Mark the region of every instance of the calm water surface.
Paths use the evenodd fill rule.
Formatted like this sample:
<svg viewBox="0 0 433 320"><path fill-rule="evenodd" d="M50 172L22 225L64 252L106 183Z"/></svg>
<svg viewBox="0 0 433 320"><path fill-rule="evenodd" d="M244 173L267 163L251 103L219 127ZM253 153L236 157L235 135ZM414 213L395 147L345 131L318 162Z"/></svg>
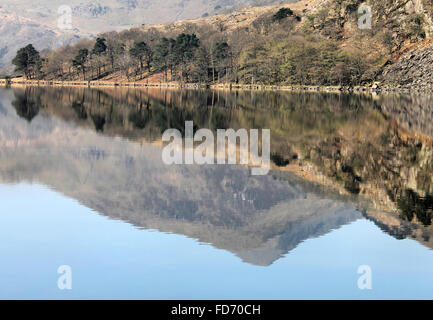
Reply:
<svg viewBox="0 0 433 320"><path fill-rule="evenodd" d="M409 189L428 215L431 190L431 110L425 109L431 101L430 97L401 96L371 97L366 96L283 93L139 90L105 89L16 88L0 90L0 298L111 299L277 299L331 298L364 299L389 298L433 298L433 227L407 221ZM186 120L193 120L197 128L270 128L273 169L267 176L251 176L249 168L242 166L165 166L161 160L161 133L168 128L182 129ZM73 290L63 292L57 288L57 268L62 265L72 266ZM369 265L372 271L372 290L360 290L357 285L360 265ZM312 165L308 181L283 168L287 164ZM336 185L321 185L324 176ZM366 185L373 186L375 192L369 191Z"/></svg>

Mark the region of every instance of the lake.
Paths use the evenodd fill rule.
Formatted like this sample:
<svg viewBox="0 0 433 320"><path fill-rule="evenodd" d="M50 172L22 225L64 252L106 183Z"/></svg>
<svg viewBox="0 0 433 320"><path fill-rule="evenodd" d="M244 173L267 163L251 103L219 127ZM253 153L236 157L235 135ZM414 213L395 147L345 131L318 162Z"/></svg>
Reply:
<svg viewBox="0 0 433 320"><path fill-rule="evenodd" d="M0 89L0 298L5 299L387 299L433 299L433 230L431 226L433 177L433 97L413 94L339 94L283 92L103 88L17 87ZM270 129L272 169L267 175L255 176L247 165L166 165L162 160L162 133L172 127L184 133L185 121L194 121L194 129ZM69 266L71 273L71 290L62 290L58 285L60 266ZM369 275L369 285L364 288L360 280Z"/></svg>

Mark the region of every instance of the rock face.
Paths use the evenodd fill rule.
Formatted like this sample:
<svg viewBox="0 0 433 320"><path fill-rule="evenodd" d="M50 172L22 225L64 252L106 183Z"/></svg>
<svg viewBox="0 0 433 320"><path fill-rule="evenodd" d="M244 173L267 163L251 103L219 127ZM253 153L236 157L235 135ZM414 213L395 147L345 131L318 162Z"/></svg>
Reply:
<svg viewBox="0 0 433 320"><path fill-rule="evenodd" d="M419 50L414 50L405 55L396 63L392 65L384 71L383 76L384 81L391 84L404 87L411 87L415 86L421 89L429 90L433 90L433 45Z"/></svg>
<svg viewBox="0 0 433 320"><path fill-rule="evenodd" d="M330 35L336 34L343 29L345 33L340 33L340 36L349 37L358 31L357 24L366 20L360 21L361 17L371 20L371 32L359 31L360 34L371 37L385 30L392 32L392 37L396 40L401 42L408 38L415 40L418 36L420 39L432 37L433 33L433 24L432 20L433 16L432 3L428 0L397 0L391 1L349 0L343 1L329 0L318 2L315 7L311 7L308 12L311 16L308 18L316 29L321 29L334 28L334 31L329 32ZM369 7L371 11L370 19L367 11L359 10L363 5Z"/></svg>
<svg viewBox="0 0 433 320"><path fill-rule="evenodd" d="M433 60L431 42L433 34L433 2L428 0L397 0L391 1L349 0L343 1L329 0L325 3L320 3L320 6L306 13L303 21L310 27L311 32L318 32L323 35L336 40L344 47L358 46L365 48L365 60L373 52L379 52L385 58L377 61L378 69L373 72L375 78L391 85L414 86L421 88L431 88L433 71L432 64ZM361 17L368 19L371 23L371 28L362 29L357 26L364 21ZM371 15L359 9L363 5L367 5L371 11Z"/></svg>

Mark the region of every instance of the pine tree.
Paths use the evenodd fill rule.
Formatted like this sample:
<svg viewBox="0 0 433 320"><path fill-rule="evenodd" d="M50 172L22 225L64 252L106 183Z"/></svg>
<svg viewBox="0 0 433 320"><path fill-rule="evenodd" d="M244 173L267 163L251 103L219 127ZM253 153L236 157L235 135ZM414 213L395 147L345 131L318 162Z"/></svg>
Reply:
<svg viewBox="0 0 433 320"><path fill-rule="evenodd" d="M97 77L100 78L101 74L101 68L103 63L100 58L104 55L105 55L107 50L106 39L104 38L97 38L93 49L92 52L96 57L97 71Z"/></svg>
<svg viewBox="0 0 433 320"><path fill-rule="evenodd" d="M83 74L83 78L85 81L86 75L86 63L88 59L89 53L90 52L86 49L80 49L78 54L77 55L73 60L72 63L74 67L81 69L81 70Z"/></svg>
<svg viewBox="0 0 433 320"><path fill-rule="evenodd" d="M93 49L92 52L93 54L97 55L101 55L105 53L107 49L106 40L107 39L101 38L97 38Z"/></svg>
<svg viewBox="0 0 433 320"><path fill-rule="evenodd" d="M144 68L144 63L146 63L147 68L150 73L151 69L151 65L153 56L153 53L150 47L144 42L135 42L134 47L131 48L129 53L134 59L138 60L140 67L140 72L142 72Z"/></svg>
<svg viewBox="0 0 433 320"><path fill-rule="evenodd" d="M153 59L153 66L157 72L164 72L166 83L168 80L168 71L172 71L170 72L173 73L173 69L176 62L175 55L175 47L176 41L170 38L170 39L163 37L159 43L156 47L155 52Z"/></svg>
<svg viewBox="0 0 433 320"><path fill-rule="evenodd" d="M185 76L188 82L188 77L187 66L189 62L191 62L194 57L196 51L200 45L200 41L195 34L186 34L182 33L176 38L175 47L174 54L175 52L175 64L180 65L181 69L180 74L181 81L182 83Z"/></svg>
<svg viewBox="0 0 433 320"><path fill-rule="evenodd" d="M217 70L218 77L219 81L221 77L224 73L228 74L227 70L229 66L230 62L229 60L231 55L230 56L231 49L230 51L230 47L227 42L216 42L214 46L212 51L213 73ZM213 77L213 81L215 81L214 76Z"/></svg>
<svg viewBox="0 0 433 320"><path fill-rule="evenodd" d="M34 48L32 44L30 44L25 47L18 50L16 55L12 62L16 67L15 71L23 73L27 79L30 79L39 73L42 65L40 55L38 51Z"/></svg>

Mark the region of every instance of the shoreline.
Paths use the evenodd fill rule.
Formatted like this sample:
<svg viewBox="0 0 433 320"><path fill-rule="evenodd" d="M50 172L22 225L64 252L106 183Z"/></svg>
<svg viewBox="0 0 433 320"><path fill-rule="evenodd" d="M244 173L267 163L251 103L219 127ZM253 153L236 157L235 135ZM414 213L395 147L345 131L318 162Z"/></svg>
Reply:
<svg viewBox="0 0 433 320"><path fill-rule="evenodd" d="M173 82L164 83L124 82L94 81L70 81L48 80L28 80L6 79L0 79L0 86L40 86L63 87L87 87L91 88L106 87L133 88L150 88L173 89L207 89L240 90L273 91L313 92L336 93L353 93L351 92L361 93L401 92L420 91L424 88L410 87L403 87L386 85L382 86L372 85L374 86L356 86L352 87L342 86L329 86L307 85L263 85L223 83L219 84L207 84L191 83L181 84Z"/></svg>

